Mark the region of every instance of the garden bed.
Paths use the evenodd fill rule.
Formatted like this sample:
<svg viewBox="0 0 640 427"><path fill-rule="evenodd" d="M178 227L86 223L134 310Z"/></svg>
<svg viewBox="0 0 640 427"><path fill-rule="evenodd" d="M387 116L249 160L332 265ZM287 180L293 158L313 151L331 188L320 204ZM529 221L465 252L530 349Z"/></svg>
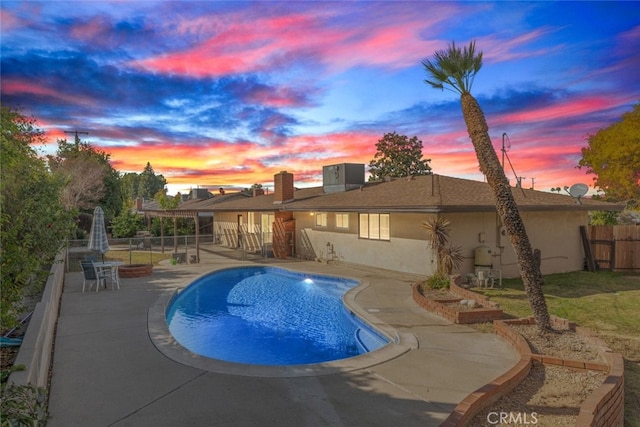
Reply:
<svg viewBox="0 0 640 427"><path fill-rule="evenodd" d="M479 323L502 319L503 315L502 309L496 304L492 302L486 297L463 288L459 284L460 276L453 276L448 290L425 290L420 282L413 285L413 297L416 303L427 310L458 324L462 324Z"/></svg>
<svg viewBox="0 0 640 427"><path fill-rule="evenodd" d="M621 355L610 351L606 344L588 330L566 320L552 316L552 325L555 332L540 335L533 318L494 321L494 331L511 343L521 356L520 362L502 376L468 396L454 411L443 425L450 426L468 425L481 426L496 424L490 422L497 413L534 416L540 425L568 426L622 426L624 414L624 367Z"/></svg>
<svg viewBox="0 0 640 427"><path fill-rule="evenodd" d="M130 278L145 277L151 275L153 270L153 264L131 264L129 265L125 265L118 267L118 273L120 278Z"/></svg>

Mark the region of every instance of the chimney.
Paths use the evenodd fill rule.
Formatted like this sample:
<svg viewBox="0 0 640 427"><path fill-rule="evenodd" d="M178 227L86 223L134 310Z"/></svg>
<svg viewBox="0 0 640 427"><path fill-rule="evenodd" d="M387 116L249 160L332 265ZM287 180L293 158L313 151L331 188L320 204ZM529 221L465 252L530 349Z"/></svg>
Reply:
<svg viewBox="0 0 640 427"><path fill-rule="evenodd" d="M253 191L253 197L255 197L260 196L265 194L265 193L264 189L260 188L254 188Z"/></svg>
<svg viewBox="0 0 640 427"><path fill-rule="evenodd" d="M280 204L285 203L294 199L294 185L293 174L289 173L286 171L282 171L274 175L274 204Z"/></svg>
<svg viewBox="0 0 640 427"><path fill-rule="evenodd" d="M137 197L135 200L136 205L136 209L137 211L141 211L143 206L143 199L141 197Z"/></svg>

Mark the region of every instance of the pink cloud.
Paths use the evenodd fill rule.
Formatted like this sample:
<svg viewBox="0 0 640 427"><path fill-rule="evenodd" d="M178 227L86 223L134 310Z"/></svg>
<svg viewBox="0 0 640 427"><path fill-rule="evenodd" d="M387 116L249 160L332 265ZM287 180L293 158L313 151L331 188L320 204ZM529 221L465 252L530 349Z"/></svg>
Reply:
<svg viewBox="0 0 640 427"><path fill-rule="evenodd" d="M539 122L564 118L579 116L595 112L617 106L619 101L613 99L601 97L585 97L553 105L532 109L532 110L502 115L499 120L505 123Z"/></svg>
<svg viewBox="0 0 640 427"><path fill-rule="evenodd" d="M2 87L2 92L6 94L29 94L37 96L42 96L54 98L71 104L80 103L93 103L94 101L90 98L80 96L77 94L69 94L41 85L35 83L31 80L16 78L3 78L1 83Z"/></svg>
<svg viewBox="0 0 640 427"><path fill-rule="evenodd" d="M411 65L436 48L439 42L426 40L423 35L428 28L455 14L457 9L448 5L440 5L429 18L408 14L403 19L394 14L394 21L379 20L377 25L364 30L346 26L340 28L332 25L333 20L325 14L306 15L302 13L273 17L242 16L237 13L227 16L204 17L193 22L181 22L177 27L179 33L197 34L202 41L189 49L140 60L131 65L147 68L158 72L184 74L200 77L259 71L275 65L286 66L290 58L312 57L328 66L334 71L340 71L356 65L373 65L397 68Z"/></svg>
<svg viewBox="0 0 640 427"><path fill-rule="evenodd" d="M526 58L537 57L560 51L565 48L561 44L548 48L534 50L530 50L529 46L545 36L553 30L549 28L541 28L523 34L519 36L506 38L494 35L483 37L477 39L476 45L483 53L483 60L486 62L504 62L518 60Z"/></svg>
<svg viewBox="0 0 640 427"><path fill-rule="evenodd" d="M275 88L266 88L255 89L243 98L244 101L271 107L286 107L299 106L302 104L300 94L290 88L280 86Z"/></svg>
<svg viewBox="0 0 640 427"><path fill-rule="evenodd" d="M619 38L620 38L621 45L626 46L637 46L640 42L640 25L637 25L629 30L620 34Z"/></svg>
<svg viewBox="0 0 640 427"><path fill-rule="evenodd" d="M257 71L268 65L269 60L288 50L293 42L301 43L299 35L295 35L296 31L314 26L311 17L300 15L291 15L286 17L248 19L215 17L208 23L209 28L214 28L215 33L189 50L153 57L137 62L138 65L160 72L186 74L200 77L209 76L217 76L234 73ZM182 23L179 27L179 32L203 31L203 22L199 20L191 24Z"/></svg>
<svg viewBox="0 0 640 427"><path fill-rule="evenodd" d="M2 27L3 31L10 31L14 29L19 28L22 24L22 20L14 14L10 12L0 8L0 23Z"/></svg>
<svg viewBox="0 0 640 427"><path fill-rule="evenodd" d="M111 29L111 24L106 17L101 16L97 16L83 23L74 25L70 31L70 35L77 40L95 40L109 33Z"/></svg>

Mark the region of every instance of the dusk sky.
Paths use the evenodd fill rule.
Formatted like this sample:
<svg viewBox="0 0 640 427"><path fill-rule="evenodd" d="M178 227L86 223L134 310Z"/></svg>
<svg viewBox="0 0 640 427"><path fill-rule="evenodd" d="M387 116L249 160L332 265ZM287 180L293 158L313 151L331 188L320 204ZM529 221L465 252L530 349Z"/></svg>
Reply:
<svg viewBox="0 0 640 427"><path fill-rule="evenodd" d="M271 188L274 174L285 169L295 175L296 187L320 185L323 165L342 163L370 163L378 140L389 131L419 138L434 173L478 180L483 180L463 119L458 94L436 90L425 84L426 74L421 62L453 41L463 46L474 39L485 61L471 89L484 111L499 159L505 132L510 146L507 153L525 188L544 190L582 182L591 186L593 177L576 168L588 135L612 124L640 100L640 2L453 2L403 1L371 2L276 1L240 2L202 1L163 2L143 1L1 1L1 104L23 109L24 114L35 117L51 143L35 149L53 154L58 138L74 139L64 131L89 132L80 138L111 155L113 166L121 172L142 172L147 162L168 180L170 194L195 188L244 188L258 182ZM507 163L506 173L514 185L515 176Z"/></svg>

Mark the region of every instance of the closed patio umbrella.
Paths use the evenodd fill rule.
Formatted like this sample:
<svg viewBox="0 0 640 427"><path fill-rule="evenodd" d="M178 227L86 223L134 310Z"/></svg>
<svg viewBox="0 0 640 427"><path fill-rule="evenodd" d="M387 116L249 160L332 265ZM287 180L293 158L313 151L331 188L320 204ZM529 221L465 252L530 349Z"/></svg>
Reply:
<svg viewBox="0 0 640 427"><path fill-rule="evenodd" d="M98 252L102 255L102 260L104 263L104 254L109 250L109 246L105 224L104 212L100 206L97 206L94 211L92 224L89 238L88 249Z"/></svg>

